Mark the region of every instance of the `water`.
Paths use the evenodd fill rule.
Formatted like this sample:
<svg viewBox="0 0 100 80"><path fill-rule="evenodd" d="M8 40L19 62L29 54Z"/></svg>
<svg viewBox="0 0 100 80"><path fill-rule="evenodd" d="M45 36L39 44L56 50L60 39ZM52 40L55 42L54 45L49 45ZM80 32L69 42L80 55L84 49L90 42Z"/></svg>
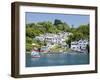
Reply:
<svg viewBox="0 0 100 80"><path fill-rule="evenodd" d="M26 53L26 67L33 67L48 66L54 66L69 65L76 65L89 64L89 57L88 53L82 53L74 52L70 52L68 53L64 53L56 54L58 53L52 54L53 53L49 54L45 54L47 53L43 54L41 52L40 56L42 57L36 58L32 58L32 56L31 55Z"/></svg>

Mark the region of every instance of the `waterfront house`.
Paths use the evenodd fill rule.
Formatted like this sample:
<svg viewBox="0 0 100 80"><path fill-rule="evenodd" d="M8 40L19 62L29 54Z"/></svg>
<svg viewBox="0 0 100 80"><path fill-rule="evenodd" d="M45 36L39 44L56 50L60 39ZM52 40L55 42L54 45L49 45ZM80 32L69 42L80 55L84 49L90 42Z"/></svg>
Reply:
<svg viewBox="0 0 100 80"><path fill-rule="evenodd" d="M79 40L78 43L80 45L80 49L85 50L88 44L89 44L88 41L89 40Z"/></svg>
<svg viewBox="0 0 100 80"><path fill-rule="evenodd" d="M78 40L80 41L75 41L71 42L71 49L77 51L87 50L86 49L87 45L89 44L88 40Z"/></svg>
<svg viewBox="0 0 100 80"><path fill-rule="evenodd" d="M80 51L80 47L77 41L73 41L72 43L71 41L71 49L76 51Z"/></svg>

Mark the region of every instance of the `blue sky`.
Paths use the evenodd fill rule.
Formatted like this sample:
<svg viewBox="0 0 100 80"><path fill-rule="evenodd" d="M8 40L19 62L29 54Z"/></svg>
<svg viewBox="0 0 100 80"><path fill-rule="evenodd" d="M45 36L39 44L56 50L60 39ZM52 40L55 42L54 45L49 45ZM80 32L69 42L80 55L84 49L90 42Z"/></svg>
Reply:
<svg viewBox="0 0 100 80"><path fill-rule="evenodd" d="M58 14L44 13L38 13L26 12L26 16L25 14L26 20L26 24L29 23L34 23L46 21L52 21L50 22L54 23L54 20L57 19L61 20L62 22L66 22L67 24L71 26L74 25L74 27L79 27L79 25L83 24L87 24L91 21L89 21L90 19L89 15L82 15L68 14Z"/></svg>

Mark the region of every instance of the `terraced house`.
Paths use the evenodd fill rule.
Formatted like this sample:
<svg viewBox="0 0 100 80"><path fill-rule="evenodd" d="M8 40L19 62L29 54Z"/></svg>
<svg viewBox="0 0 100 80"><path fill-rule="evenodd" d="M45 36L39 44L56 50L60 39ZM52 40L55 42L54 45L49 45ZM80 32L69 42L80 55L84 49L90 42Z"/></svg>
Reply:
<svg viewBox="0 0 100 80"><path fill-rule="evenodd" d="M71 49L77 51L81 51L86 50L86 48L89 43L89 41L87 40L78 40L80 41L75 41L71 42Z"/></svg>

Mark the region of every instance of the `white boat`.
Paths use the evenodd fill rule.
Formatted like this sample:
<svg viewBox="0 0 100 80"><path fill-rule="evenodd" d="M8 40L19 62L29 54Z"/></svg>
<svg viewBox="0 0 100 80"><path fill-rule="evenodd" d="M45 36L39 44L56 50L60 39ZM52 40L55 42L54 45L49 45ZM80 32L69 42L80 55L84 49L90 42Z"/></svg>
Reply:
<svg viewBox="0 0 100 80"><path fill-rule="evenodd" d="M34 49L31 53L32 58L36 58L40 57L39 51L35 50Z"/></svg>

